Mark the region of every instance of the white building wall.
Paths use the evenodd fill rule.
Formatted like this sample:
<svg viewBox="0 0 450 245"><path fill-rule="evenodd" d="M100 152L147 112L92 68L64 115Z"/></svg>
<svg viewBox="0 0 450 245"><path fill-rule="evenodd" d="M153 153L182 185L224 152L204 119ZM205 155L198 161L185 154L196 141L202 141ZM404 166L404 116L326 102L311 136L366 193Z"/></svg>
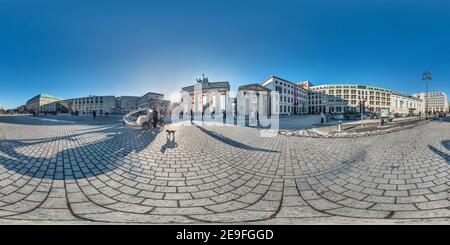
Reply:
<svg viewBox="0 0 450 245"><path fill-rule="evenodd" d="M153 99L158 99L162 100L164 99L164 95L155 93L148 93L143 96L137 99L137 104L138 108L149 108L150 104L150 100Z"/></svg>
<svg viewBox="0 0 450 245"><path fill-rule="evenodd" d="M120 112L123 113L129 113L129 112L134 110L137 109L137 100L140 98L137 96L122 96L117 98L118 102L118 109L120 109Z"/></svg>
<svg viewBox="0 0 450 245"><path fill-rule="evenodd" d="M284 115L288 115L308 113L307 112L308 91L296 84L280 78L273 76L263 81L262 85L274 91L278 91L280 95L280 114Z"/></svg>
<svg viewBox="0 0 450 245"><path fill-rule="evenodd" d="M96 111L97 115L100 115L106 113L113 113L116 109L116 100L114 96L91 96L87 97L77 98L73 99L73 112L78 111L80 116L81 115L88 115L92 113L94 111Z"/></svg>
<svg viewBox="0 0 450 245"><path fill-rule="evenodd" d="M391 105L390 107L391 113L396 114L399 116L414 115L418 115L419 113L423 113L422 110L422 101L418 98L412 98L410 97L397 94L392 94L391 97Z"/></svg>
<svg viewBox="0 0 450 245"><path fill-rule="evenodd" d="M426 93L421 93L415 94L412 96L418 97L423 101L422 112L425 112L426 108L424 107L427 107L429 112L432 113L437 113L441 112L441 111L446 113L449 112L449 106L448 97L445 93L441 92L430 92L427 97Z"/></svg>

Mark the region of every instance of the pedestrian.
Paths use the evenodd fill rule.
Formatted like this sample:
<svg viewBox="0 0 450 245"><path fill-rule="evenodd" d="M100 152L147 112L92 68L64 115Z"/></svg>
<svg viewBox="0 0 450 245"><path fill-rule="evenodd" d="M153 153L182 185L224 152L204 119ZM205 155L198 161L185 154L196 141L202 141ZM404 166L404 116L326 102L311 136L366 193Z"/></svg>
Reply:
<svg viewBox="0 0 450 245"><path fill-rule="evenodd" d="M190 118L191 124L193 124L194 114L193 115L193 111L191 108L190 114Z"/></svg>
<svg viewBox="0 0 450 245"><path fill-rule="evenodd" d="M225 126L226 122L226 112L227 111L223 110L223 123Z"/></svg>
<svg viewBox="0 0 450 245"><path fill-rule="evenodd" d="M203 109L202 112L202 122L204 119L204 114L205 114Z"/></svg>
<svg viewBox="0 0 450 245"><path fill-rule="evenodd" d="M158 113L156 109L153 109L152 120L153 118L153 128L156 128L157 127L158 117L159 119L158 114Z"/></svg>
<svg viewBox="0 0 450 245"><path fill-rule="evenodd" d="M95 110L93 111L92 112L93 119L97 118L96 117L96 111Z"/></svg>
<svg viewBox="0 0 450 245"><path fill-rule="evenodd" d="M325 123L324 122L324 118L325 116L323 112L322 111L320 115L321 119L321 124Z"/></svg>
<svg viewBox="0 0 450 245"><path fill-rule="evenodd" d="M259 111L256 111L256 113L257 127L261 126L260 125L259 114Z"/></svg>

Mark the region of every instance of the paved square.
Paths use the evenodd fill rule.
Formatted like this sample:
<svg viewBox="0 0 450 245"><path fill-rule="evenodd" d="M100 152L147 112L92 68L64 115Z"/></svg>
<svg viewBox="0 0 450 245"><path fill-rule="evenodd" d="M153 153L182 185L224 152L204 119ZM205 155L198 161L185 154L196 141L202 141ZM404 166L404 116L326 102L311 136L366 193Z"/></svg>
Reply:
<svg viewBox="0 0 450 245"><path fill-rule="evenodd" d="M197 126L183 127L175 125L165 126L177 130L175 141L167 138L165 132L143 131L116 124L69 124L37 121L27 116L0 116L0 223L29 221L165 223L224 223L244 222L304 224L308 223L439 222L449 223L450 214L450 123L435 121L389 134L354 138L316 138L279 135L271 138L260 137L257 129L237 127Z"/></svg>

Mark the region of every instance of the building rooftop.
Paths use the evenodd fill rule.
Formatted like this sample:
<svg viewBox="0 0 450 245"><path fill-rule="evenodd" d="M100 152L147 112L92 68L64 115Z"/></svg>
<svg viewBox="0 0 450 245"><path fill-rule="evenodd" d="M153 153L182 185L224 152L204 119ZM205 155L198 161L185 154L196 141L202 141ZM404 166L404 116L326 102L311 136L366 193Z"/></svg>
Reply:
<svg viewBox="0 0 450 245"><path fill-rule="evenodd" d="M47 94L48 93L43 93L39 94L33 97L26 102L28 103L32 101L40 98L45 99L53 100L58 101L56 100L61 100L61 98Z"/></svg>
<svg viewBox="0 0 450 245"><path fill-rule="evenodd" d="M136 96L122 95L123 96L118 96L115 98L139 98L143 96Z"/></svg>
<svg viewBox="0 0 450 245"><path fill-rule="evenodd" d="M157 93L151 92L149 92L143 95L144 96L140 96L138 97L143 97L150 94L157 95L165 96L164 95L164 94Z"/></svg>
<svg viewBox="0 0 450 245"><path fill-rule="evenodd" d="M268 88L261 85L262 84L255 83L253 84L249 84L240 86L238 89L238 91L241 90L250 90L261 91L265 91L269 92L272 90Z"/></svg>
<svg viewBox="0 0 450 245"><path fill-rule="evenodd" d="M269 77L262 82L260 83L262 84L266 83L269 79L275 79L280 80L284 82L288 83L294 86L294 88L299 88L305 91L306 91L308 90L304 88L304 87L297 83L292 82L275 75L273 75Z"/></svg>
<svg viewBox="0 0 450 245"><path fill-rule="evenodd" d="M225 82L201 82L202 86L202 90L215 89L221 89L230 90L230 85L228 81L223 81ZM183 87L182 90L183 91L194 91L194 89L195 85L190 85L192 86ZM197 83L199 83L198 81Z"/></svg>
<svg viewBox="0 0 450 245"><path fill-rule="evenodd" d="M429 95L443 95L445 96L446 94L444 92L436 91L434 92L428 92ZM415 93L414 95L426 94L425 92L421 92L419 93Z"/></svg>
<svg viewBox="0 0 450 245"><path fill-rule="evenodd" d="M338 88L336 89L343 88L347 88L366 89L378 91L385 92L410 98L415 99L419 99L417 97L405 94L401 92L397 92L392 90L379 87L366 85L360 84L322 84L324 85L320 85L312 86L311 89L314 90L324 88Z"/></svg>
<svg viewBox="0 0 450 245"><path fill-rule="evenodd" d="M74 98L70 99L70 100L85 99L93 98L98 97L109 98L113 97L114 98L116 97L113 95L100 96L94 95L89 95L89 96Z"/></svg>
<svg viewBox="0 0 450 245"><path fill-rule="evenodd" d="M261 84L263 84L268 81L268 80L274 78L272 79L283 80L281 81L285 82L289 83L293 85L298 85L285 79L275 75L272 75L270 76L264 80L263 81Z"/></svg>
<svg viewBox="0 0 450 245"><path fill-rule="evenodd" d="M325 88L325 87L330 88L354 88L365 89L369 89L379 91L390 92L394 92L391 90L379 87L366 85L360 84L323 84L321 85L316 85L311 87L312 89Z"/></svg>

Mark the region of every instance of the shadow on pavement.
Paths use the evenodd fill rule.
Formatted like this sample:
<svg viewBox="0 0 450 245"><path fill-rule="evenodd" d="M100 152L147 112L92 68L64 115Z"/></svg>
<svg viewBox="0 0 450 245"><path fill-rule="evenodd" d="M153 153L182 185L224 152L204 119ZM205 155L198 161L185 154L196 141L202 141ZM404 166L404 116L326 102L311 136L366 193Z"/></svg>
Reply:
<svg viewBox="0 0 450 245"><path fill-rule="evenodd" d="M65 179L79 179L91 177L109 172L119 167L124 167L124 158L130 154L142 151L152 142L160 131L152 132L154 131L145 132L131 128L127 128L116 126L111 127L99 127L93 130L86 130L85 132L65 136L18 140L1 139L0 144L0 165L9 170L35 178L60 180ZM49 157L42 157L26 153L32 153L48 151L52 148L64 144L64 149L53 154Z"/></svg>
<svg viewBox="0 0 450 245"><path fill-rule="evenodd" d="M160 151L164 154L167 149L173 149L177 147L178 145L175 140L175 137L171 138L172 137L167 137L166 142L163 146L162 144Z"/></svg>
<svg viewBox="0 0 450 245"><path fill-rule="evenodd" d="M42 125L67 125L74 124L74 122L67 121L63 120L42 120L42 118L38 117L29 116L23 115L10 115L8 116L0 116L0 122L5 123L11 124L30 125L37 125L35 126Z"/></svg>
<svg viewBox="0 0 450 245"><path fill-rule="evenodd" d="M87 116L74 116L46 115L48 116L42 115L37 116L27 115L0 115L0 122L12 124L33 125L66 125L79 124L96 125L109 124L120 123L122 117L116 116L102 116L95 119L91 117Z"/></svg>
<svg viewBox="0 0 450 245"><path fill-rule="evenodd" d="M441 142L444 147L449 151L450 151L450 140L445 140Z"/></svg>
<svg viewBox="0 0 450 245"><path fill-rule="evenodd" d="M197 128L211 137L221 142L234 147L236 148L253 151L270 152L275 153L279 153L279 151L270 150L249 146L233 140L229 138L219 134L213 131L208 130L200 126L196 125L195 125Z"/></svg>
<svg viewBox="0 0 450 245"><path fill-rule="evenodd" d="M450 165L450 154L440 150L437 148L430 145L428 145L429 149L446 160L448 164L449 163ZM450 140L445 140L440 143L450 152Z"/></svg>

